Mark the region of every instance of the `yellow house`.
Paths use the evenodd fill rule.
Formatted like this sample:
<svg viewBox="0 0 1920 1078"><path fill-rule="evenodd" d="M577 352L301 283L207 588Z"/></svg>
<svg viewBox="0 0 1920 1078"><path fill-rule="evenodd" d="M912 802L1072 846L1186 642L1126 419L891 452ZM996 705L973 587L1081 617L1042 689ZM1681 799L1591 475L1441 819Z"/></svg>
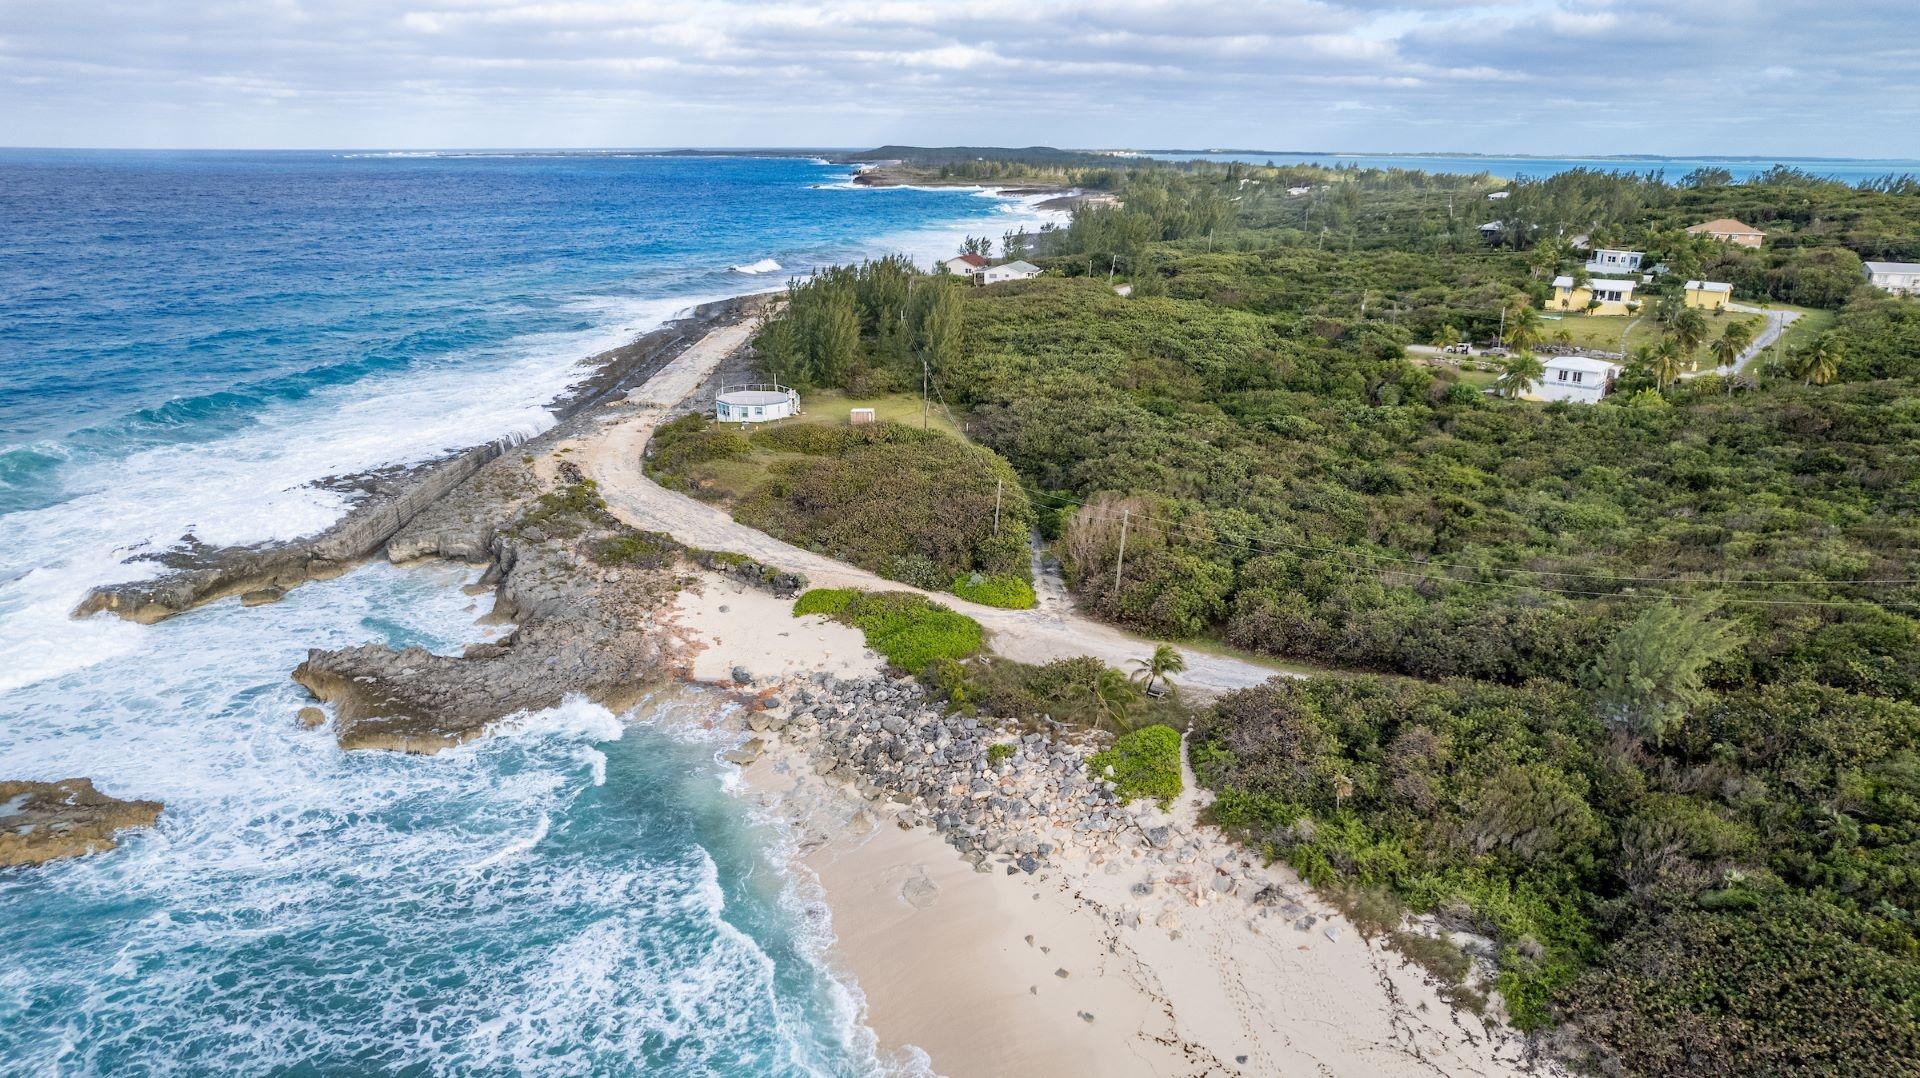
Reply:
<svg viewBox="0 0 1920 1078"><path fill-rule="evenodd" d="M1634 299L1635 281L1600 278L1594 278L1586 285L1576 286L1572 276L1560 275L1552 281L1553 293L1544 306L1549 310L1568 311L1606 316L1628 314Z"/></svg>
<svg viewBox="0 0 1920 1078"><path fill-rule="evenodd" d="M1694 280L1690 280L1685 283L1684 292L1684 302L1686 307L1718 311L1725 310L1731 298L1731 283Z"/></svg>

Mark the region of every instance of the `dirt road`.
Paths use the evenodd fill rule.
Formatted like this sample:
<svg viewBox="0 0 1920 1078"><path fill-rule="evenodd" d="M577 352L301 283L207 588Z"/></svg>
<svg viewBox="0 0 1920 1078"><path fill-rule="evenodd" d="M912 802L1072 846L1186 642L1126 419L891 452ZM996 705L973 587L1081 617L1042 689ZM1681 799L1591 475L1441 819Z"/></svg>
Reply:
<svg viewBox="0 0 1920 1078"><path fill-rule="evenodd" d="M704 380L719 363L746 342L751 327L738 324L713 330L620 403L608 406L595 432L570 443L584 472L596 481L611 511L634 527L663 532L692 547L745 554L767 565L804 574L812 586L914 591L918 590L787 543L734 521L723 510L654 484L642 471L642 453L655 427ZM1028 663L1089 654L1130 673L1135 661L1149 656L1157 643L1067 610L1056 599L1033 610L1015 611L976 605L949 594L921 592L978 620L988 630L993 651ZM1188 670L1176 680L1182 690L1208 695L1256 685L1276 675L1302 676L1284 668L1182 647Z"/></svg>

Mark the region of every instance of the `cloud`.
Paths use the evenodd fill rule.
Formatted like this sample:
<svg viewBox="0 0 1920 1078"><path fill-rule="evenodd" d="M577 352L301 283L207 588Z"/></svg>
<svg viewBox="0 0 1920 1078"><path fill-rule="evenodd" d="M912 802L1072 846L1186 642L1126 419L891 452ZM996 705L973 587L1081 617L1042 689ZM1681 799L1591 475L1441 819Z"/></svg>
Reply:
<svg viewBox="0 0 1920 1078"><path fill-rule="evenodd" d="M1888 93L1920 79L1920 41L1907 0L1727 0L1711 7L1666 0L860 0L298 0L241 6L225 0L0 1L0 142L12 144L175 145L857 145L892 141L1131 146L1226 144L1289 148L1575 152L1920 154L1920 95Z"/></svg>

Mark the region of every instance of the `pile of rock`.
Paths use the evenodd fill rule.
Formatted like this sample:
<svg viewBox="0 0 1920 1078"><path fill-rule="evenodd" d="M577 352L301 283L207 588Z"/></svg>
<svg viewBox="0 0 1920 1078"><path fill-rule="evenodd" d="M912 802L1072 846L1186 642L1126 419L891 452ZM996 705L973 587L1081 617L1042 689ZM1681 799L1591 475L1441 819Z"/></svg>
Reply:
<svg viewBox="0 0 1920 1078"><path fill-rule="evenodd" d="M770 731L807 752L817 775L852 787L868 800L897 802L901 826L931 825L977 866L999 854L1012 871L1034 872L1069 849L1106 849L1125 833L1145 843L1135 811L1121 804L1110 782L1089 776L1086 757L1100 748L1093 733L1074 740L1020 732L1009 723L947 714L913 681L876 678L848 680L818 673L795 690L790 702L770 697L746 719L753 731Z"/></svg>

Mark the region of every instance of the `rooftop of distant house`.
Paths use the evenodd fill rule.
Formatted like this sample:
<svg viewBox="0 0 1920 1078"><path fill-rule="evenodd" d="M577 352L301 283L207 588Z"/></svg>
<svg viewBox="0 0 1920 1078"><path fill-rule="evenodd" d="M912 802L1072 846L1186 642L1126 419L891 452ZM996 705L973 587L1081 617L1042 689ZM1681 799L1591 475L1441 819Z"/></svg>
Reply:
<svg viewBox="0 0 1920 1078"><path fill-rule="evenodd" d="M1560 370L1579 371L1597 374L1617 374L1625 368L1619 363L1594 357L1581 355L1562 355L1549 358L1543 361L1543 368L1550 370Z"/></svg>
<svg viewBox="0 0 1920 1078"><path fill-rule="evenodd" d="M1761 230L1734 219L1722 218L1705 222L1689 227L1686 231L1693 234L1762 235Z"/></svg>

